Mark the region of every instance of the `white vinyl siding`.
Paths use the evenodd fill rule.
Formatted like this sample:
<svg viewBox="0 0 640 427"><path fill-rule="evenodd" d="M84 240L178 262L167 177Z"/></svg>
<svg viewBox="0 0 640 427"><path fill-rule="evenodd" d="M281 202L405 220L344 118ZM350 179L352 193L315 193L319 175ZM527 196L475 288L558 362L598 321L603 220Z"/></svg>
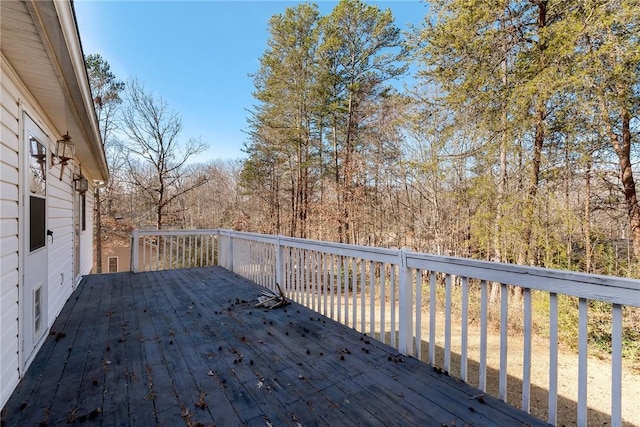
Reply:
<svg viewBox="0 0 640 427"><path fill-rule="evenodd" d="M19 341L18 337L19 297L19 229L20 225L19 218L19 139L20 130L19 121L18 90L4 71L4 58L0 58L0 197L0 325L0 377L0 406L4 405L10 394L19 380Z"/></svg>
<svg viewBox="0 0 640 427"><path fill-rule="evenodd" d="M19 381L20 363L19 352L20 344L18 319L21 315L20 299L21 243L19 236L24 226L20 220L20 188L20 152L23 142L22 128L23 111L27 112L49 137L49 149L52 153L55 149L56 134L46 117L42 117L40 108L31 102L33 98L10 70L2 57L0 136L0 289L1 302L0 321L2 325L0 333L0 408L4 404ZM74 289L75 279L73 272L74 240L73 197L77 197L73 186L72 175L73 168L71 164L64 168L63 180L60 180L60 165L53 166L49 169L47 208L48 222L47 227L53 231L53 244L48 237L48 292L47 311L41 327L50 328ZM93 262L93 215L93 195L90 189L86 194L86 230L81 232L80 275L90 273Z"/></svg>
<svg viewBox="0 0 640 427"><path fill-rule="evenodd" d="M60 171L60 164L50 168L50 174L48 178L48 228L53 231L53 241L49 237L48 246L48 255L49 259L48 272L49 291L48 310L48 324L51 325L59 313L73 290L73 189L71 173L72 168L68 165L64 169L63 181L59 181Z"/></svg>

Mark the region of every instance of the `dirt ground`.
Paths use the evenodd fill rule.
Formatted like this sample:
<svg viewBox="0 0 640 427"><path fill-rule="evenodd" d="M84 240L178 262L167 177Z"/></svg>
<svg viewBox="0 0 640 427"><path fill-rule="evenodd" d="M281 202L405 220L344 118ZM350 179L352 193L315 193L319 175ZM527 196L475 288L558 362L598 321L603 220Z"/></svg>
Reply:
<svg viewBox="0 0 640 427"><path fill-rule="evenodd" d="M587 386L588 404L587 422L591 426L610 426L611 398L611 362L590 355L588 362L588 382ZM576 426L578 385L578 358L576 353L568 349L560 348L558 354L558 402L557 420L559 426ZM541 419L548 420L549 344L547 339L533 337L532 343L531 386L531 413ZM508 339L508 358L507 401L517 407L522 407L522 380L524 345L522 336L515 336ZM640 376L623 364L622 406L623 426L640 426ZM499 333L490 330L488 334L488 356L487 393L498 395L499 342L500 338ZM475 386L478 385L479 331L471 324L469 332L469 371L468 382ZM459 357L454 357L452 364L452 375L459 375ZM459 328L452 328L452 343L460 343L460 333ZM435 340L441 349L445 342L444 338ZM436 355L436 361L443 360L443 350ZM459 344L452 349L458 356L460 349Z"/></svg>
<svg viewBox="0 0 640 427"><path fill-rule="evenodd" d="M587 421L589 426L610 426L611 398L611 362L590 355L588 362L588 408ZM576 353L570 349L558 348L558 379L557 426L575 426L577 415L578 375L578 358ZM549 344L548 339L534 336L532 342L531 385L530 412L541 419L548 420ZM522 408L522 382L524 343L522 335L508 337L507 373L507 402L518 408ZM622 407L623 427L640 426L640 375L627 364L623 363ZM487 393L498 397L500 356L500 336L498 331L489 328L487 351ZM468 334L468 377L467 382L474 386L478 387L479 365L480 329L478 324L470 323ZM451 365L450 374L457 377L460 373L461 328L459 319L452 318L451 337ZM444 314L439 312L436 321L436 352L435 365L443 367L444 358ZM422 329L421 360L430 363L428 355L429 315L425 309L422 314ZM368 302L365 308L365 333L371 332ZM386 331L391 330L390 315L387 304L385 319ZM359 330L361 325L360 304L357 303L357 320L354 327ZM348 308L348 326L353 326L351 301ZM380 319L380 307L376 304L375 319ZM379 338L379 320L377 320L375 338ZM338 320L337 307L335 307L333 319ZM341 319L344 320L344 302L341 308ZM385 336L385 343L391 343L388 332Z"/></svg>

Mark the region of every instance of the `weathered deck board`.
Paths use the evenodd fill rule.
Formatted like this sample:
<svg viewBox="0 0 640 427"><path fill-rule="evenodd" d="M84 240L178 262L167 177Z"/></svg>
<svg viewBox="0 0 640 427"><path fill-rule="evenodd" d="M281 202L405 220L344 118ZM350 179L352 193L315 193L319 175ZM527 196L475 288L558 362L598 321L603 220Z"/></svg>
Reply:
<svg viewBox="0 0 640 427"><path fill-rule="evenodd" d="M482 403L472 397L481 392L435 371L429 366L407 356L396 362L394 349L296 304L273 310L256 309L253 302L262 288L219 267L146 273L87 276L65 306L42 349L2 412L2 426L79 424L109 426L132 425L298 425L492 425L547 425L536 419L487 395Z"/></svg>

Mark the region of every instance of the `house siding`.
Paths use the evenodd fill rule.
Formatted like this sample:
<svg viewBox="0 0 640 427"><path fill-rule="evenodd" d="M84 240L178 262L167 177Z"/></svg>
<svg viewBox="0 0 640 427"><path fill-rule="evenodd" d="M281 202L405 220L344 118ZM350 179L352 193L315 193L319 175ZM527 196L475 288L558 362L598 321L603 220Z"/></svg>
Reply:
<svg viewBox="0 0 640 427"><path fill-rule="evenodd" d="M49 288L48 293L49 299L48 304L49 326L53 323L73 289L73 189L71 184L70 167L65 168L62 182L57 178L60 173L60 166L51 167L48 189L48 228L53 231L53 239L49 241L48 260L48 276Z"/></svg>
<svg viewBox="0 0 640 427"><path fill-rule="evenodd" d="M19 231L19 154L18 150L20 129L19 120L20 110L17 97L17 88L5 73L4 58L0 58L0 205L0 326L0 379L0 404L4 405L10 394L19 381L19 332L18 328L19 306L19 248L20 244Z"/></svg>
<svg viewBox="0 0 640 427"><path fill-rule="evenodd" d="M23 84L0 55L2 73L0 77L1 86L0 149L0 289L1 300L0 311L0 407L4 405L20 379L21 366L20 353L21 332L19 327L21 291L23 271L21 253L23 242L20 236L24 225L21 221L20 192L21 159L23 147L24 111L36 122L49 137L49 151L53 152L56 136L61 132L55 130ZM74 197L77 197L73 184L72 166L68 165L64 170L63 179L60 181L60 165L49 168L47 202L48 228L53 231L53 241L48 241L48 293L46 327L50 328L62 309L77 283L74 273L74 262L80 262L80 275L89 274L93 261L92 240L93 218L93 197L90 189L86 194L86 230L81 231L81 252L79 260L74 260Z"/></svg>

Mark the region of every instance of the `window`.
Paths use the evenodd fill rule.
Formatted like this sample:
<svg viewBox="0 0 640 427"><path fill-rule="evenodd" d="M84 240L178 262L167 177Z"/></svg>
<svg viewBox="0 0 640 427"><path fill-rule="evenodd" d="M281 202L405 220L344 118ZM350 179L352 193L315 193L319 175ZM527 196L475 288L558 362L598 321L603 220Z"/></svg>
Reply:
<svg viewBox="0 0 640 427"><path fill-rule="evenodd" d="M29 197L29 233L30 251L34 251L43 247L46 245L46 203L45 199L33 195Z"/></svg>
<svg viewBox="0 0 640 427"><path fill-rule="evenodd" d="M29 163L30 174L29 183L30 194L29 199L29 235L30 251L34 251L38 249L43 248L46 244L46 185L47 163L47 151L44 145L30 135L29 142L29 148L30 152Z"/></svg>
<svg viewBox="0 0 640 427"><path fill-rule="evenodd" d="M109 273L113 273L118 272L118 257L109 257L108 260L108 271Z"/></svg>
<svg viewBox="0 0 640 427"><path fill-rule="evenodd" d="M41 319L42 315L41 310L42 299L41 297L42 291L41 293L42 288L40 287L34 291L33 305L34 327L34 335L37 335L41 328L42 323Z"/></svg>
<svg viewBox="0 0 640 427"><path fill-rule="evenodd" d="M40 143L37 139L30 135L29 142L30 156L29 160L30 178L29 185L31 194L35 194L41 196L46 196L46 185L47 163L47 151L44 145Z"/></svg>
<svg viewBox="0 0 640 427"><path fill-rule="evenodd" d="M86 197L85 193L80 194L80 199L81 219L81 227L82 231L86 231Z"/></svg>

